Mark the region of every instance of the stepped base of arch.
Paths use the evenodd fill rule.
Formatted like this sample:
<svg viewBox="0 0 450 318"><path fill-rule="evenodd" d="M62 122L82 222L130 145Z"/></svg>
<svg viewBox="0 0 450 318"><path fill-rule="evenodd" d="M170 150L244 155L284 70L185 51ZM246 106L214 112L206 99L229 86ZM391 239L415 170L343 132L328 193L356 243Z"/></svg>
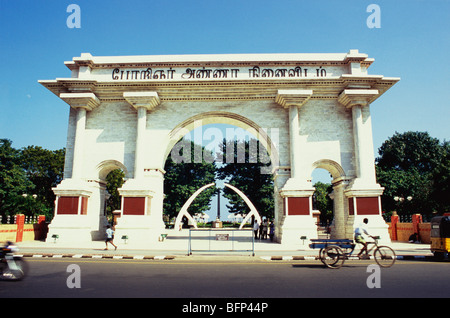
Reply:
<svg viewBox="0 0 450 318"><path fill-rule="evenodd" d="M56 215L49 226L46 242L55 242L54 234L59 242L68 242L81 243L105 239L105 232L107 221L105 217L94 218L84 215Z"/></svg>
<svg viewBox="0 0 450 318"><path fill-rule="evenodd" d="M309 241L311 239L317 239L317 231L316 218L309 215L301 216L295 215L293 216L286 216L283 221L281 226L279 228L277 236L277 242L281 243L285 247L290 247L299 248L308 247Z"/></svg>
<svg viewBox="0 0 450 318"><path fill-rule="evenodd" d="M158 242L162 234L166 233L164 223L161 221L156 223L155 219L150 216L146 215L123 215L117 219L117 224L115 227L115 239L118 243L120 239L121 240L126 240L128 244L132 244L137 245L143 243L149 243Z"/></svg>

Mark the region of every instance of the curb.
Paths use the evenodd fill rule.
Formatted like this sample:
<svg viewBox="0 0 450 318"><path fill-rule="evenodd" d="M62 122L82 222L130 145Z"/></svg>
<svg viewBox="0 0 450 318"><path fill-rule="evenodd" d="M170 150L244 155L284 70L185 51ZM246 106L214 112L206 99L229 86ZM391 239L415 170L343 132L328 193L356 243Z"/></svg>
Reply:
<svg viewBox="0 0 450 318"><path fill-rule="evenodd" d="M262 256L259 258L269 261L282 261L303 260L319 260L321 259L317 256ZM433 260L434 258L433 256L419 255L397 255L396 258L398 260ZM351 256L353 257L348 257L347 260L359 260L359 258L355 256ZM372 257L371 255L369 259L373 259L373 255Z"/></svg>
<svg viewBox="0 0 450 318"><path fill-rule="evenodd" d="M57 254L45 253L41 254L27 253L17 254L17 256L27 257L34 258L70 258L83 259L87 258L96 259L124 259L147 260L171 260L175 259L175 256L169 256L163 255L164 256L155 255L157 256L134 255L120 255L98 254Z"/></svg>
<svg viewBox="0 0 450 318"><path fill-rule="evenodd" d="M142 255L123 255L101 254L64 254L42 253L37 254L33 253L25 253L21 254L14 254L26 258L63 258L86 259L104 259L147 260L172 260L176 258L176 256L170 255L156 255L152 256ZM300 256L259 256L259 258L268 261L298 261L317 260L321 259L317 256ZM397 255L396 258L398 260L432 260L435 258L433 256L423 255ZM359 258L355 256L352 256L346 259L350 260L359 260ZM373 256L370 256L370 259L373 259Z"/></svg>

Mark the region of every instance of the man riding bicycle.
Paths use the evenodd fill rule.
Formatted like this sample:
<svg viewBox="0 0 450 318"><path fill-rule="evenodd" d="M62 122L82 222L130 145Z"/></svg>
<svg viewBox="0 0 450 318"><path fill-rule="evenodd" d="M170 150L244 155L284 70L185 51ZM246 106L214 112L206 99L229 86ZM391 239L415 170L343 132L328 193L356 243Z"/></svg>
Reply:
<svg viewBox="0 0 450 318"><path fill-rule="evenodd" d="M364 218L363 223L362 223L355 228L354 232L355 242L359 243L363 245L363 247L357 256L360 257L365 251L365 258L369 258L368 251L368 245L363 235L369 235L367 236L372 237L368 232L366 226L368 222L368 218Z"/></svg>

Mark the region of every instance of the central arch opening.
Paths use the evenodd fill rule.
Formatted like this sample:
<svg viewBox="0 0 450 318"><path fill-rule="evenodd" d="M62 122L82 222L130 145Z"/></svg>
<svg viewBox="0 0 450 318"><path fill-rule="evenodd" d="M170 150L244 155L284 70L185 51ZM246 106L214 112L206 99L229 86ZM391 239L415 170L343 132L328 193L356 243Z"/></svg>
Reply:
<svg viewBox="0 0 450 318"><path fill-rule="evenodd" d="M213 165L215 170L214 180L204 179L204 186L210 181L217 185L205 190L203 196L199 195L199 200L208 205L207 209L199 209L197 204L189 210L190 215L200 221L200 226L205 225L210 226L218 218L223 225L239 227L241 223L250 211L249 207L236 192L225 186L226 182L242 191L256 207L262 218L273 219L275 214L273 200L273 163L278 161L276 148L272 135L276 135L277 131L271 131L271 128L262 128L246 118L236 114L215 112L201 114L185 121L172 130L170 143L166 153L166 167L177 165L190 165L189 172L192 177L207 165ZM173 211L164 210L166 224L174 224ZM164 184L166 199L175 193L170 194L165 191L173 188L165 179ZM189 196L197 189L190 188ZM186 155L186 151L197 152ZM178 206L177 213L182 207ZM252 226L251 221L247 226ZM259 191L254 190L259 187Z"/></svg>

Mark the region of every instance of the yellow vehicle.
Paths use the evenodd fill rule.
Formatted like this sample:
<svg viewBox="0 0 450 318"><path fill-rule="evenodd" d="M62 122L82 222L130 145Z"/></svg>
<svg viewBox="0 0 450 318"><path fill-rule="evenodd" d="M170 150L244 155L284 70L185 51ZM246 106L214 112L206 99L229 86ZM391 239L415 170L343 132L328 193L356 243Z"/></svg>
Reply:
<svg viewBox="0 0 450 318"><path fill-rule="evenodd" d="M431 220L431 250L435 257L440 259L444 258L446 254L450 252L450 217L447 213L443 216L439 216L435 217Z"/></svg>

